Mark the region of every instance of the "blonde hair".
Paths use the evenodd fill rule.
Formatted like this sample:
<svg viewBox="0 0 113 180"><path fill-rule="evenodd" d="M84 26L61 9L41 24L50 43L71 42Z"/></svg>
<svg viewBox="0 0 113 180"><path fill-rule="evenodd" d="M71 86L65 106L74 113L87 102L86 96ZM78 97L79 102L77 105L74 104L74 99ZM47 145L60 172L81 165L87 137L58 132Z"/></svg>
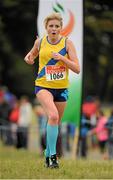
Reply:
<svg viewBox="0 0 113 180"><path fill-rule="evenodd" d="M60 13L53 13L49 15L45 18L44 22L45 28L46 30L48 22L48 21L53 20L55 19L59 21L61 25L62 28L63 24L63 20Z"/></svg>

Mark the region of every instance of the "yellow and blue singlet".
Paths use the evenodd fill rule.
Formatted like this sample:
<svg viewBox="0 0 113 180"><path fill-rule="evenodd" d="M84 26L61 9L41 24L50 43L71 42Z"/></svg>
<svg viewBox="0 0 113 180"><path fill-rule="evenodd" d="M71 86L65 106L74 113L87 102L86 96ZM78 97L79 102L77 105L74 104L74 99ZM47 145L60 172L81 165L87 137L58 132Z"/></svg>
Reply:
<svg viewBox="0 0 113 180"><path fill-rule="evenodd" d="M39 68L38 75L35 81L35 86L38 86L48 88L59 89L68 88L69 81L68 80L68 69L66 65L66 64L59 60L56 60L52 58L52 52L55 52L60 54L66 57L68 57L68 55L66 49L66 37L61 37L61 38L57 44L52 44L48 41L48 37L46 36L44 36L41 41L40 45L39 56Z"/></svg>

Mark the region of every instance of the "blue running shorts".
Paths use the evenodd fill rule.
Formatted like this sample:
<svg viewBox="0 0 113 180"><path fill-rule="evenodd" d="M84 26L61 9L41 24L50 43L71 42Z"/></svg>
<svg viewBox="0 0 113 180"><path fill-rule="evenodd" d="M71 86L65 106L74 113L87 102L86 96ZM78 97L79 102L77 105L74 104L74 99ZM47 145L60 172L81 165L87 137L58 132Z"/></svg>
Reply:
<svg viewBox="0 0 113 180"><path fill-rule="evenodd" d="M35 86L35 94L37 94L40 90L45 89L49 91L53 96L55 102L62 102L67 101L68 97L68 89L67 88L61 89L54 89L48 88L37 86Z"/></svg>

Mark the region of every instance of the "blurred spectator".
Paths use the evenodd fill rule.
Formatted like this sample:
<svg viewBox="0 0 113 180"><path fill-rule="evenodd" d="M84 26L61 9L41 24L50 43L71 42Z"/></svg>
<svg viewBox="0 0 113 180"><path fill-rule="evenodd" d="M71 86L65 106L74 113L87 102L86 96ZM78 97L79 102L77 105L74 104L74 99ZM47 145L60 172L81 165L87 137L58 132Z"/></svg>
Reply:
<svg viewBox="0 0 113 180"><path fill-rule="evenodd" d="M88 96L84 102L82 106L82 110L83 114L87 117L87 120L90 120L90 129L92 129L96 127L96 115L100 108L100 101L98 97L96 97ZM91 144L93 148L97 146L97 142L95 136L95 134L92 134L91 139Z"/></svg>
<svg viewBox="0 0 113 180"><path fill-rule="evenodd" d="M87 143L87 137L88 131L89 131L91 126L90 121L87 117L87 116L83 114L81 119L80 134L80 139L79 143L80 147L79 146L80 150L80 156L81 156L85 158L87 157L88 146Z"/></svg>
<svg viewBox="0 0 113 180"><path fill-rule="evenodd" d="M76 126L75 123L69 122L71 123L67 123L67 130L66 139L66 143L67 151L70 151L68 152L72 151L72 146L74 138Z"/></svg>
<svg viewBox="0 0 113 180"><path fill-rule="evenodd" d="M11 109L9 104L8 103L5 99L4 96L5 94L3 90L0 90L0 132L1 138L4 144L9 145L11 145L11 133L10 129L9 114Z"/></svg>
<svg viewBox="0 0 113 180"><path fill-rule="evenodd" d="M13 107L16 100L16 96L10 92L6 86L4 86L1 88L4 96L5 101L9 104L11 108Z"/></svg>
<svg viewBox="0 0 113 180"><path fill-rule="evenodd" d="M40 152L41 156L46 148L46 131L47 117L44 110L41 105L35 105L35 110L34 108L35 112L35 113L37 117L38 127L39 131L37 132L39 132L39 136L40 150Z"/></svg>
<svg viewBox="0 0 113 180"><path fill-rule="evenodd" d="M62 140L61 129L61 125L59 125L59 132L56 146L57 156L59 157L63 156L63 151L62 144Z"/></svg>
<svg viewBox="0 0 113 180"><path fill-rule="evenodd" d="M97 115L97 123L96 127L92 129L90 133L92 134L96 134L97 136L98 141L100 150L101 154L102 153L103 157L104 159L106 155L105 151L106 149L106 145L108 138L108 131L106 127L105 128L106 121L107 123L107 118L104 114L102 110L100 110Z"/></svg>
<svg viewBox="0 0 113 180"><path fill-rule="evenodd" d="M9 117L11 129L11 135L12 141L12 145L15 145L16 147L17 139L17 125L19 118L19 104L18 100L16 100L14 106L11 111Z"/></svg>
<svg viewBox="0 0 113 180"><path fill-rule="evenodd" d="M82 110L83 114L87 116L88 119L91 119L91 116L95 115L98 110L100 107L100 102L98 98L96 97L93 98L92 96L88 96L86 100L85 101L82 106Z"/></svg>
<svg viewBox="0 0 113 180"><path fill-rule="evenodd" d="M62 146L63 149L62 150L64 154L65 154L65 153L70 151L69 137L69 133L68 129L69 131L68 124L67 122L63 122L62 124L61 122L61 134L62 140L62 144L63 148Z"/></svg>
<svg viewBox="0 0 113 180"><path fill-rule="evenodd" d="M108 151L109 159L113 159L113 110L112 108L111 114L106 124L107 125L105 125L108 130L108 144L107 142L108 147Z"/></svg>
<svg viewBox="0 0 113 180"><path fill-rule="evenodd" d="M20 104L19 117L18 122L17 137L17 148L23 148L27 149L28 147L28 141L29 127L32 120L32 108L31 104L28 99L28 97L24 96L22 98L21 96Z"/></svg>

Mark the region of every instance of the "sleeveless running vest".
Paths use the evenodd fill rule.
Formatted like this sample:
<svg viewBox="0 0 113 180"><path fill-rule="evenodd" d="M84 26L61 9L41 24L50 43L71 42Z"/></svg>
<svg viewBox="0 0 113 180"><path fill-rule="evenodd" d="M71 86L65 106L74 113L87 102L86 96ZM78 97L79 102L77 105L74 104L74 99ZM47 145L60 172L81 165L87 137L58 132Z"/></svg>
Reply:
<svg viewBox="0 0 113 180"><path fill-rule="evenodd" d="M48 40L47 36L44 36L41 41L39 53L39 68L38 75L35 81L35 85L38 86L49 88L56 89L68 88L69 81L68 80L68 69L65 63L61 62L60 60L56 60L52 58L52 52L60 53L62 55L66 57L68 57L66 49L66 39L65 37L61 37L61 38L57 44L51 44Z"/></svg>

